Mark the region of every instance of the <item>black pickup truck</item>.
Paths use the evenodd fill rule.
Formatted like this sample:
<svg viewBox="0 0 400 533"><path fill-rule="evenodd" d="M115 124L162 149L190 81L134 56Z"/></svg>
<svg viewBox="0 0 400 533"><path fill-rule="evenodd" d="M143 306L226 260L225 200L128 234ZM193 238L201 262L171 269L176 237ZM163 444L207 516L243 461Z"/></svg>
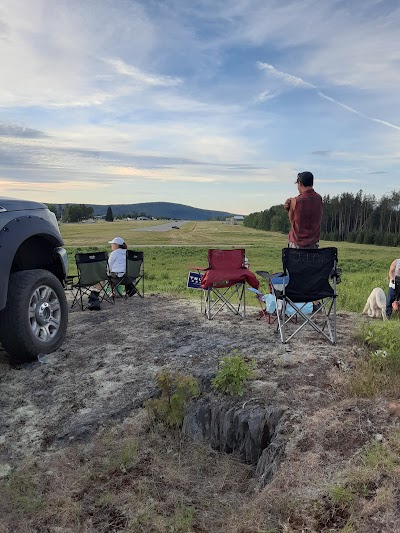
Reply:
<svg viewBox="0 0 400 533"><path fill-rule="evenodd" d="M10 357L11 362L20 363L34 360L41 353L46 354L56 350L64 340L68 321L68 308L63 285L68 273L67 255L65 251L55 215L42 203L0 197L0 342Z"/></svg>

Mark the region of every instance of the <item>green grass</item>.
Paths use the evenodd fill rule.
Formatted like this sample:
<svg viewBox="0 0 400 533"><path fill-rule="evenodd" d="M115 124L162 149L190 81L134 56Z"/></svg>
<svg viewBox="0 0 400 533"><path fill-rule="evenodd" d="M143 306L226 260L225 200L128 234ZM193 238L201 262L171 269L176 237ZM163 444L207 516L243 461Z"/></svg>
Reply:
<svg viewBox="0 0 400 533"><path fill-rule="evenodd" d="M112 223L100 222L92 224L61 224L61 231L69 256L71 274L75 274L74 254L78 251L110 250L107 242L116 235L123 236L131 249L145 250L145 292L159 292L194 298L198 297L197 291L186 289L187 272L194 266L207 266L207 249L212 248L233 248L245 247L251 270L268 270L273 272L281 270L281 251L287 241L286 235L226 224L219 222L189 222L179 230L172 230L165 232L141 232L134 229L160 223L155 221L135 222L118 221ZM336 246L339 251L339 265L343 270L342 282L338 287L338 307L342 310L361 312L372 288L381 286L387 293L388 281L388 270L391 263L399 254L398 248L340 242L322 241L321 246ZM261 281L261 291L268 292L267 282Z"/></svg>
<svg viewBox="0 0 400 533"><path fill-rule="evenodd" d="M400 344L399 315L389 321L370 321L361 325L358 335L360 341L364 346L366 350L366 357L359 359L356 364L353 372L349 373L347 381L349 394L359 397L370 398L378 395L382 395L392 398L398 397L400 392L400 383L399 379L400 367Z"/></svg>

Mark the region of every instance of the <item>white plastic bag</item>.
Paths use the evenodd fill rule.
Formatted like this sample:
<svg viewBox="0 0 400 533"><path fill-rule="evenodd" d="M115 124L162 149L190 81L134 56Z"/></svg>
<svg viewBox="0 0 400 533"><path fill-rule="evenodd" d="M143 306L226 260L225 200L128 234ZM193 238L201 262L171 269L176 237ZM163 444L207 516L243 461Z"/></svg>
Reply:
<svg viewBox="0 0 400 533"><path fill-rule="evenodd" d="M262 299L265 303L266 312L271 314L275 312L276 310L276 303L274 295L270 294L265 294Z"/></svg>

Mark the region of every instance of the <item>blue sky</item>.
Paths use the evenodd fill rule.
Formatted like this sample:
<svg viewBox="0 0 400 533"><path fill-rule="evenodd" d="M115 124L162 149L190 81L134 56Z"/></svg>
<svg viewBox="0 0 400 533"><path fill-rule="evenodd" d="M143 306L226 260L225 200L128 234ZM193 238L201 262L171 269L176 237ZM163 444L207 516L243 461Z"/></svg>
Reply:
<svg viewBox="0 0 400 533"><path fill-rule="evenodd" d="M165 201L244 214L276 205L297 192L293 182L298 171L309 170L315 174L315 189L323 195L362 190L378 196L399 188L400 136L400 3L393 0L234 0L142 0L0 0L0 194L49 202L122 203Z"/></svg>

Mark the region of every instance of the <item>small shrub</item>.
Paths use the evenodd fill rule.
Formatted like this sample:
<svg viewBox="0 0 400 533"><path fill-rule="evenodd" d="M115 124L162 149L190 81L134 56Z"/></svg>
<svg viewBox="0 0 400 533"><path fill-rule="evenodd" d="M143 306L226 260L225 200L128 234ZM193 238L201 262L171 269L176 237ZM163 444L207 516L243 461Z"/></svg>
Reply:
<svg viewBox="0 0 400 533"><path fill-rule="evenodd" d="M178 428L182 425L187 403L191 398L199 396L199 387L196 379L189 376L183 376L177 373L172 373L165 371L157 376L156 381L161 393L160 397L146 401L146 407L152 419L161 421L169 427Z"/></svg>
<svg viewBox="0 0 400 533"><path fill-rule="evenodd" d="M343 509L348 509L351 505L353 501L355 496L351 488L346 486L340 485L335 485L329 489L329 496L332 503L336 508Z"/></svg>
<svg viewBox="0 0 400 533"><path fill-rule="evenodd" d="M229 395L242 395L244 391L244 381L253 377L255 365L254 360L249 364L237 350L234 350L233 355L224 357L220 360L217 373L211 382L214 390Z"/></svg>

